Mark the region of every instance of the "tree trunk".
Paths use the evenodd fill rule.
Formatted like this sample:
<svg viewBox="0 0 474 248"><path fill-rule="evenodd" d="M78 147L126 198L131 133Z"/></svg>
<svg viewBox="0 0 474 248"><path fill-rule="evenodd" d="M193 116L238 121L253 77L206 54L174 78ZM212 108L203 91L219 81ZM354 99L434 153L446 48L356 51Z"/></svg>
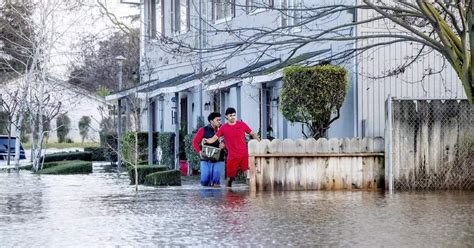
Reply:
<svg viewBox="0 0 474 248"><path fill-rule="evenodd" d="M43 109L44 87L45 81L46 79L44 73L45 73L43 70L43 77L41 81L40 79L40 86L38 106L38 113L37 111L38 116L37 120L38 124L37 137L37 142L35 147L33 163L36 172L40 169L40 165L41 153L43 138Z"/></svg>
<svg viewBox="0 0 474 248"><path fill-rule="evenodd" d="M22 109L20 109L19 113L18 111L18 116L16 125L15 130L15 134L17 142L15 144L15 167L17 169L19 169L20 151L20 142L19 142L21 139L21 128L24 118L24 113Z"/></svg>
<svg viewBox="0 0 474 248"><path fill-rule="evenodd" d="M473 104L474 106L474 81L473 83L474 77L474 1L470 1L470 6L466 7L468 8L467 14L468 24L469 37L470 57L465 59L470 63L469 67L469 71L466 80L467 81L462 83L465 89L467 97L472 107Z"/></svg>
<svg viewBox="0 0 474 248"><path fill-rule="evenodd" d="M8 127L8 137L7 150L8 148L7 153L7 165L11 165L10 164L11 157L10 159L11 153L11 143L10 145L11 139L11 125L9 129Z"/></svg>

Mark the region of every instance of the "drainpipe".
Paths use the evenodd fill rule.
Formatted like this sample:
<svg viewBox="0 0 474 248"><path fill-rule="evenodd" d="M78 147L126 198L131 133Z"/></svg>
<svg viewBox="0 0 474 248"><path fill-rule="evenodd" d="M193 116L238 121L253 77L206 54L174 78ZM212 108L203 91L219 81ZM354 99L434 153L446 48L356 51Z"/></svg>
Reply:
<svg viewBox="0 0 474 248"><path fill-rule="evenodd" d="M241 91L242 83L238 83L236 87L237 104L236 109L237 107L237 119L241 119L242 118L241 109Z"/></svg>
<svg viewBox="0 0 474 248"><path fill-rule="evenodd" d="M267 100L267 90L266 83L262 83L261 88L261 121L261 137L262 139L266 139L267 137L267 118L266 120L267 114L267 110L266 106Z"/></svg>
<svg viewBox="0 0 474 248"><path fill-rule="evenodd" d="M155 113L152 113L152 98L147 98L148 110L147 112L148 126L148 165L153 165L153 130L152 115Z"/></svg>
<svg viewBox="0 0 474 248"><path fill-rule="evenodd" d="M175 92L175 109L176 107L175 114L175 169L178 170L179 170L179 162L180 164L179 157L179 143L180 139L179 135L180 123L179 118L180 114L179 113L180 101L179 96L179 92Z"/></svg>
<svg viewBox="0 0 474 248"><path fill-rule="evenodd" d="M353 89L353 98L354 124L354 136L356 137L360 137L359 131L358 114L358 70L358 58L356 55L354 58L354 62ZM354 12L353 21L356 22L358 18L357 13L358 9L355 9ZM357 26L358 25L354 26L354 30L353 35L356 37L358 34L358 30ZM354 49L357 49L357 40L355 40L354 45ZM355 0L354 2L354 6L357 6L359 0Z"/></svg>

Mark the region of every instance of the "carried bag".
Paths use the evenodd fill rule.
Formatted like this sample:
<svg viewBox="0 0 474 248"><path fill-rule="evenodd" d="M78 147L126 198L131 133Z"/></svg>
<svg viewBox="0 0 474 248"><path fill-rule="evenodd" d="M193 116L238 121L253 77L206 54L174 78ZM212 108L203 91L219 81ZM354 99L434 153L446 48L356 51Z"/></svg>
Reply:
<svg viewBox="0 0 474 248"><path fill-rule="evenodd" d="M203 141L202 144L202 151L201 153L202 159L212 161L218 161L220 157L222 150L222 149L214 147L214 146L205 145Z"/></svg>

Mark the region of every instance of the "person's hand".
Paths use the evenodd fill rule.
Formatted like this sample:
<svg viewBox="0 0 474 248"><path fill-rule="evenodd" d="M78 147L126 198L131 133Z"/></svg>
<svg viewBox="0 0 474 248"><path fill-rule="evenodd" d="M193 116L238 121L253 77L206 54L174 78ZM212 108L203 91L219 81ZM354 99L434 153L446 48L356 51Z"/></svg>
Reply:
<svg viewBox="0 0 474 248"><path fill-rule="evenodd" d="M221 142L220 144L219 142L219 147L220 149L224 149L225 147L225 143Z"/></svg>
<svg viewBox="0 0 474 248"><path fill-rule="evenodd" d="M202 160L203 157L202 154L202 151L199 152L199 156Z"/></svg>
<svg viewBox="0 0 474 248"><path fill-rule="evenodd" d="M209 139L204 138L202 142L205 144L207 144L208 140Z"/></svg>

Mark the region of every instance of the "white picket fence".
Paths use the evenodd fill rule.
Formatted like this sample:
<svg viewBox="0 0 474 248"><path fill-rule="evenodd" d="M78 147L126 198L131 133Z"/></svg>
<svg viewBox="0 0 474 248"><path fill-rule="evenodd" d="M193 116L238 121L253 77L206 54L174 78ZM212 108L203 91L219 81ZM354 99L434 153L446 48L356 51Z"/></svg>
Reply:
<svg viewBox="0 0 474 248"><path fill-rule="evenodd" d="M354 189L373 190L385 188L384 177L385 173L384 164L384 138L369 138L355 139L318 139L276 140L249 141L250 191L275 190L338 190L345 189L350 190Z"/></svg>

